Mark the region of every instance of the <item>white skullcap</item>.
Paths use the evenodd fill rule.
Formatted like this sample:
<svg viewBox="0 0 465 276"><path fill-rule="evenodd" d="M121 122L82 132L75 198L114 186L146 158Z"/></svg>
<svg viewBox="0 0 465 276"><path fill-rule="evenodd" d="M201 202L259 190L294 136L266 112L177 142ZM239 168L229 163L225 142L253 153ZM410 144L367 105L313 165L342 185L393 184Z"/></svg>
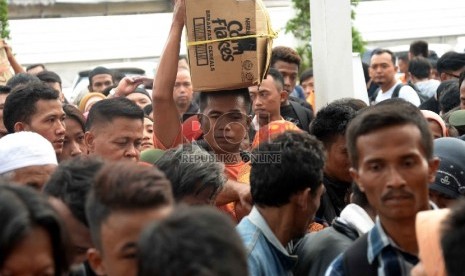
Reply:
<svg viewBox="0 0 465 276"><path fill-rule="evenodd" d="M56 165L58 164L55 151L51 143L42 136L36 133L23 131L7 135L0 139L0 174L2 174L14 170L30 166L35 166L52 164Z"/></svg>

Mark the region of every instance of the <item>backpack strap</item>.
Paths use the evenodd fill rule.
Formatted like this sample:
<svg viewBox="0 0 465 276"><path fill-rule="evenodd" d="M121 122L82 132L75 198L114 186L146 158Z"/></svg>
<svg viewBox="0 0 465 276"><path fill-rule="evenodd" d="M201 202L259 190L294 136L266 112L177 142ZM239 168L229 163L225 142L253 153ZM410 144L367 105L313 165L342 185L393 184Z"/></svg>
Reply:
<svg viewBox="0 0 465 276"><path fill-rule="evenodd" d="M391 96L391 98L398 98L399 96L400 89L405 85L401 84L397 84ZM371 105L374 105L376 101L376 97L377 97L381 88L378 88L372 95L370 98L370 101Z"/></svg>
<svg viewBox="0 0 465 276"><path fill-rule="evenodd" d="M405 85L401 84L397 84L392 94L391 98L398 98L399 96L400 89Z"/></svg>
<svg viewBox="0 0 465 276"><path fill-rule="evenodd" d="M305 107L302 106L297 102L289 100L290 105L292 106L294 111L298 118L302 126L303 130L308 132L309 131L309 127L310 122L307 115L305 108Z"/></svg>
<svg viewBox="0 0 465 276"><path fill-rule="evenodd" d="M378 265L376 260L371 264L369 264L367 255L368 241L368 233L358 239L344 252L343 256L343 260L344 274L349 276L362 275L377 275L377 269Z"/></svg>
<svg viewBox="0 0 465 276"><path fill-rule="evenodd" d="M370 103L370 105L374 105L376 101L376 99L379 93L380 89L379 86L373 93L370 97L369 99Z"/></svg>

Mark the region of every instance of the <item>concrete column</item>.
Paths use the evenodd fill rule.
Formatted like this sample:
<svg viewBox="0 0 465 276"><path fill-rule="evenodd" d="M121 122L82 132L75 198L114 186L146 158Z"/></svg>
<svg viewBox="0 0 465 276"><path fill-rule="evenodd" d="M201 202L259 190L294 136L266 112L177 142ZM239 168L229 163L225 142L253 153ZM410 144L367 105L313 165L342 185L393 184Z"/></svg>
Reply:
<svg viewBox="0 0 465 276"><path fill-rule="evenodd" d="M350 0L310 0L313 63L314 77L315 78L316 104L317 110L334 100L345 97L354 97L354 80L353 60L358 60L353 58L352 51L351 20L350 16L351 12Z"/></svg>

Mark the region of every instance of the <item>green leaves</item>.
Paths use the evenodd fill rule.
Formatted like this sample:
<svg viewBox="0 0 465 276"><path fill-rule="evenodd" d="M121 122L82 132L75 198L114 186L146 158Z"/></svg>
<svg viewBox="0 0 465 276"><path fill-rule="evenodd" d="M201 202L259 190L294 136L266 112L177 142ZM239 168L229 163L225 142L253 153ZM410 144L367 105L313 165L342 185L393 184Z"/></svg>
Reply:
<svg viewBox="0 0 465 276"><path fill-rule="evenodd" d="M8 20L8 7L7 0L0 0L0 34L1 38L8 39L10 34Z"/></svg>
<svg viewBox="0 0 465 276"><path fill-rule="evenodd" d="M310 0L292 0L294 9L296 13L295 17L288 21L286 25L286 33L290 32L301 42L300 46L296 48L302 59L301 70L303 70L312 67L311 33L310 22ZM363 53L365 44L366 44L358 31L352 25L352 46L353 52L358 52ZM352 0L351 3L352 7L351 14L352 22L355 18L355 12L354 8L358 5L358 0Z"/></svg>

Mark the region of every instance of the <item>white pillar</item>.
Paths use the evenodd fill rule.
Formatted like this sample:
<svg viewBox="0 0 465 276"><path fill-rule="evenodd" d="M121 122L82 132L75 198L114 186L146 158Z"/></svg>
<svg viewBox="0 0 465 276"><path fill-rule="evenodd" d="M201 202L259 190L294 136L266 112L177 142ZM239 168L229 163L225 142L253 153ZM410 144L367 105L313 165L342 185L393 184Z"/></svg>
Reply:
<svg viewBox="0 0 465 276"><path fill-rule="evenodd" d="M317 110L328 103L334 100L345 97L354 97L353 64L351 26L351 8L349 0L310 0L313 63L313 67L316 93L315 98Z"/></svg>

